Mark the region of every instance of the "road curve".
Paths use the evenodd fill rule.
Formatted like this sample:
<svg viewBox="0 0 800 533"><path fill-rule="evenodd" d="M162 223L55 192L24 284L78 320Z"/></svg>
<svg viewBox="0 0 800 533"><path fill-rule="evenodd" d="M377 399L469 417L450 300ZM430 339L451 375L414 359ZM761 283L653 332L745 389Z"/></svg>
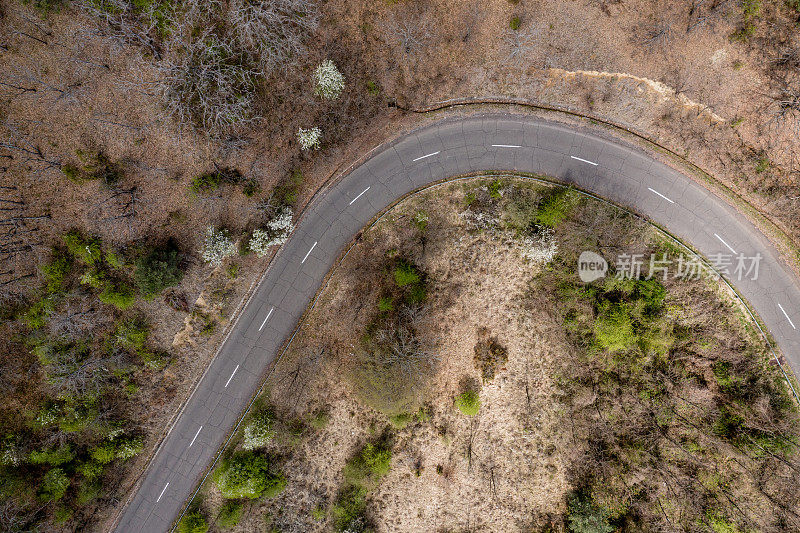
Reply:
<svg viewBox="0 0 800 533"><path fill-rule="evenodd" d="M796 372L800 367L800 285L767 238L733 208L690 178L635 148L589 130L566 126L523 115L496 114L444 120L410 133L384 147L328 189L308 207L290 240L283 245L146 471L141 485L130 501L115 529L120 532L167 532L260 383L264 372L294 328L344 246L378 213L400 197L424 185L453 176L482 171L516 171L543 174L571 184L634 210L667 229L708 257L735 252L763 256L757 280L734 281L734 285L756 310Z"/></svg>

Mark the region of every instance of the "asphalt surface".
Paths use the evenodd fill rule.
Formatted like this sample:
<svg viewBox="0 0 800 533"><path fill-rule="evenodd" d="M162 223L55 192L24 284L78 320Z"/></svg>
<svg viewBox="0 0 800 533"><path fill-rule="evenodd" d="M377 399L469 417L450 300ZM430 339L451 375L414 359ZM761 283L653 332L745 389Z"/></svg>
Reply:
<svg viewBox="0 0 800 533"><path fill-rule="evenodd" d="M515 171L539 173L568 182L641 213L708 256L737 253L762 256L757 280L732 281L760 315L794 370L800 368L800 286L767 238L736 210L685 175L622 143L581 130L515 114L448 119L408 134L380 150L320 196L310 205L289 241L284 244L145 473L144 481L123 513L115 531L167 532L257 388L264 372L294 328L342 249L373 217L402 196L426 184L457 175L480 171Z"/></svg>

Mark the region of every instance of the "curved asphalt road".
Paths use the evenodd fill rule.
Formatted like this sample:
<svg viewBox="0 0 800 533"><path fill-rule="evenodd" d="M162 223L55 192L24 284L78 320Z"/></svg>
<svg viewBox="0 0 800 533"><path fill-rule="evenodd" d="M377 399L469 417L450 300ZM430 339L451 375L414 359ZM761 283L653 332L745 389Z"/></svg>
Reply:
<svg viewBox="0 0 800 533"><path fill-rule="evenodd" d="M431 182L463 173L502 170L532 172L551 176L638 211L686 241L708 257L733 250L750 256L759 251L763 256L758 279L734 283L761 316L795 371L800 365L800 288L772 245L751 223L692 179L632 148L589 132L525 116L511 115L491 115L446 120L413 132L381 150L325 192L310 205L290 240L281 249L145 473L144 481L125 510L116 531L167 531L260 383L261 376L295 326L343 247L378 213L402 195Z"/></svg>

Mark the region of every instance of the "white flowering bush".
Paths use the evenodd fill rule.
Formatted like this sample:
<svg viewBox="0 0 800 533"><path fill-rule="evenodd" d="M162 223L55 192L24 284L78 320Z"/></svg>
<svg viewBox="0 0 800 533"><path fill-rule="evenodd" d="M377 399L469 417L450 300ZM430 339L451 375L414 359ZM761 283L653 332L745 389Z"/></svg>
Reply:
<svg viewBox="0 0 800 533"><path fill-rule="evenodd" d="M243 437L242 448L248 451L264 447L272 438L275 432L272 426L272 419L266 414L262 414L253 418L244 428Z"/></svg>
<svg viewBox="0 0 800 533"><path fill-rule="evenodd" d="M0 465L7 466L17 466L22 463L23 456L19 448L12 443L6 442L3 446L2 451L0 454Z"/></svg>
<svg viewBox="0 0 800 533"><path fill-rule="evenodd" d="M320 147L321 131L319 127L313 127L309 129L299 128L297 134L299 143L302 150L318 149Z"/></svg>
<svg viewBox="0 0 800 533"><path fill-rule="evenodd" d="M315 70L313 76L316 85L314 93L326 99L335 99L339 97L345 86L345 79L343 75L331 60L324 60Z"/></svg>
<svg viewBox="0 0 800 533"><path fill-rule="evenodd" d="M38 413L35 419L36 425L40 427L46 427L54 424L57 420L59 412L57 407L54 406L47 409L44 409Z"/></svg>
<svg viewBox="0 0 800 533"><path fill-rule="evenodd" d="M226 231L221 229L217 230L212 226L208 226L201 254L204 261L214 266L218 266L227 257L233 255L236 251L236 247L235 242L231 239Z"/></svg>
<svg viewBox="0 0 800 533"><path fill-rule="evenodd" d="M118 439L116 450L116 458L125 461L141 453L143 446L143 440L139 437L128 437L126 438Z"/></svg>
<svg viewBox="0 0 800 533"><path fill-rule="evenodd" d="M486 233L517 249L525 259L538 264L546 264L553 260L558 251L558 245L555 239L553 229L546 226L537 225L533 233L524 235L520 237L516 232L507 230L500 218L488 213L467 210L458 214L469 230Z"/></svg>
<svg viewBox="0 0 800 533"><path fill-rule="evenodd" d="M533 236L527 236L523 238L521 244L523 257L530 260L535 263L541 263L546 264L553 260L558 250L558 246L554 236L554 229L547 227L537 226L537 233Z"/></svg>
<svg viewBox="0 0 800 533"><path fill-rule="evenodd" d="M263 229L255 229L249 242L249 248L259 257L264 257L272 246L281 245L285 243L294 228L293 219L293 212L291 208L285 207L278 212L265 226Z"/></svg>

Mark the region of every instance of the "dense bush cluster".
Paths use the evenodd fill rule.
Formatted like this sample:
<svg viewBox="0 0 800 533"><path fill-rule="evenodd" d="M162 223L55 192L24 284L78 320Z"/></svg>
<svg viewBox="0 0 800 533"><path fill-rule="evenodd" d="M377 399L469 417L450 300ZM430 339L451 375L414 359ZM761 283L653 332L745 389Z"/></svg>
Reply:
<svg viewBox="0 0 800 533"><path fill-rule="evenodd" d="M261 497L274 497L285 488L286 482L282 474L274 470L271 459L267 456L252 452L236 452L231 456L223 460L219 467L214 471L213 480L223 497L229 499L255 499Z"/></svg>
<svg viewBox="0 0 800 533"><path fill-rule="evenodd" d="M426 382L425 377L434 372L439 356L435 349L435 343L424 336L421 330L425 319L425 310L422 305L427 296L427 288L424 275L415 264L402 258L394 258L387 269L389 276L383 281L384 293L377 302L375 318L361 339L359 349L356 353L358 362L351 370L350 377L359 396L370 406L390 416L418 410Z"/></svg>
<svg viewBox="0 0 800 533"><path fill-rule="evenodd" d="M305 0L237 0L224 4L210 0L186 0L183 8L172 13L170 20L171 31L164 44L166 51L159 65L163 76L159 83L168 112L179 122L216 133L257 120L255 105L256 94L265 77L286 66L289 59L296 59L306 53L305 41L308 33L317 26L316 4Z"/></svg>
<svg viewBox="0 0 800 533"><path fill-rule="evenodd" d="M392 453L388 440L388 435L384 434L378 441L365 444L346 464L344 470L345 483L340 489L336 504L333 509L334 525L337 531L366 531L367 522L365 514L367 495L377 487L382 477L386 475L391 468Z"/></svg>

